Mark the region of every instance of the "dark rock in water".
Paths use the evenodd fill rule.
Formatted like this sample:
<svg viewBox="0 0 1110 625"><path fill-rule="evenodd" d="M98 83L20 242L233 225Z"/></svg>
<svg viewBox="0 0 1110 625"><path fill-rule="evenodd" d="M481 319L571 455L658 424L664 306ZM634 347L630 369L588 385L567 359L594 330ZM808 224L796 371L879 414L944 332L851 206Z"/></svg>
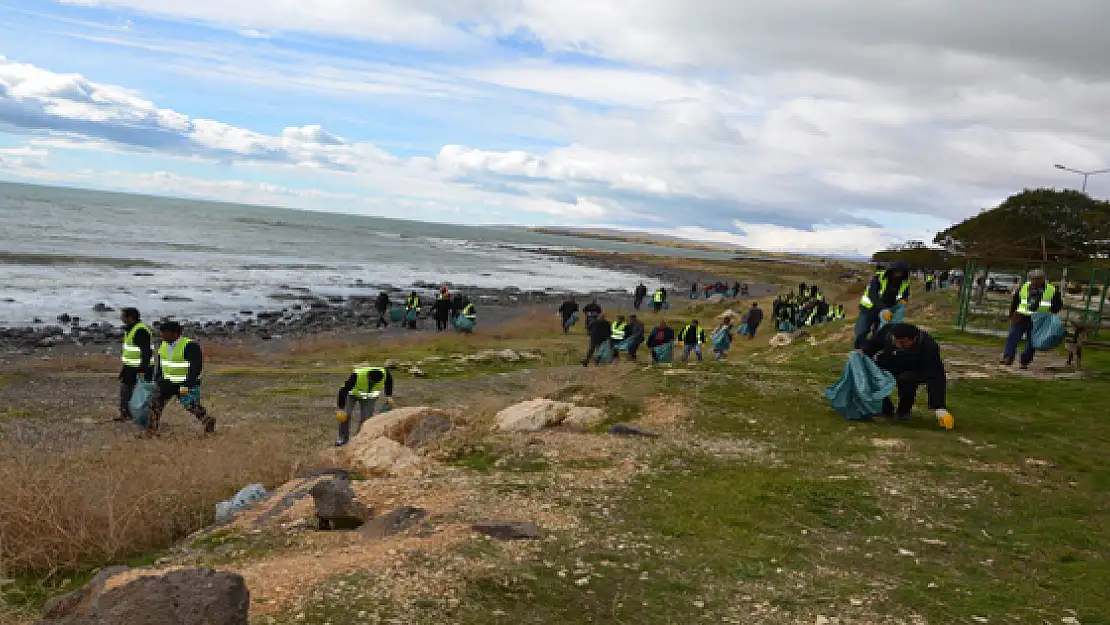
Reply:
<svg viewBox="0 0 1110 625"><path fill-rule="evenodd" d="M159 623L186 625L248 625L249 592L242 576L233 573L203 569L180 569L158 576L141 577L103 593L104 585L111 575L104 577L96 588L91 583L81 590L86 593L73 602L48 604L52 609L40 625L145 625Z"/></svg>
<svg viewBox="0 0 1110 625"><path fill-rule="evenodd" d="M60 323L66 324L71 322L72 318L68 313L63 313L57 317L57 321Z"/></svg>
<svg viewBox="0 0 1110 625"><path fill-rule="evenodd" d="M38 317L34 317L32 321L33 324L42 324L43 322L44 321L40 318Z"/></svg>
<svg viewBox="0 0 1110 625"><path fill-rule="evenodd" d="M241 309L240 314L248 316L255 314L250 310L242 310Z"/></svg>
<svg viewBox="0 0 1110 625"><path fill-rule="evenodd" d="M1 301L5 303L14 303L17 301L13 298L5 298L2 300L0 300Z"/></svg>
<svg viewBox="0 0 1110 625"><path fill-rule="evenodd" d="M385 515L373 519L365 524L359 531L366 537L379 539L395 535L408 529L423 520L428 515L424 509L411 507L401 507Z"/></svg>
<svg viewBox="0 0 1110 625"><path fill-rule="evenodd" d="M624 424L615 424L609 428L608 433L611 435L636 436L656 438L660 436L659 434L643 430L635 426Z"/></svg>
<svg viewBox="0 0 1110 625"><path fill-rule="evenodd" d="M150 272L135 272L134 271L133 276L138 277L150 277L154 276L154 273Z"/></svg>
<svg viewBox="0 0 1110 625"><path fill-rule="evenodd" d="M310 493L314 500L317 518L320 529L353 529L363 525L372 514L371 510L357 500L348 480L337 477L319 482L312 487Z"/></svg>
<svg viewBox="0 0 1110 625"><path fill-rule="evenodd" d="M449 418L442 414L432 413L421 419L410 431L406 437L404 444L410 448L421 448L434 441L444 438L452 430L453 425Z"/></svg>
<svg viewBox="0 0 1110 625"><path fill-rule="evenodd" d="M180 296L170 295L166 295L162 297L162 301L169 302L191 302L194 301L190 298Z"/></svg>
<svg viewBox="0 0 1110 625"><path fill-rule="evenodd" d="M70 321L72 326L76 326L80 325L81 319L80 317L72 317Z"/></svg>
<svg viewBox="0 0 1110 625"><path fill-rule="evenodd" d="M99 313L112 312L114 309L101 301L93 306L93 311Z"/></svg>
<svg viewBox="0 0 1110 625"><path fill-rule="evenodd" d="M539 530L536 524L517 521L483 521L472 526L473 530L500 540L510 540L535 539L539 537Z"/></svg>
<svg viewBox="0 0 1110 625"><path fill-rule="evenodd" d="M300 304L296 304L291 307L293 311L298 311L303 310L303 306Z"/></svg>

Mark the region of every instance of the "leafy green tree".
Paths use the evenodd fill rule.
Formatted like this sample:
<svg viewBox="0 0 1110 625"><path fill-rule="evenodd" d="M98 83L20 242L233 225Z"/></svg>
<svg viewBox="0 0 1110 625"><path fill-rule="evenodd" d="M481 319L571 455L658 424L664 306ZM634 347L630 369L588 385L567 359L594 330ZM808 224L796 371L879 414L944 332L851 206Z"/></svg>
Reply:
<svg viewBox="0 0 1110 625"><path fill-rule="evenodd" d="M921 241L909 241L875 253L872 257L873 262L880 262L907 261L913 269L945 269L953 266L953 258L946 250L930 247Z"/></svg>

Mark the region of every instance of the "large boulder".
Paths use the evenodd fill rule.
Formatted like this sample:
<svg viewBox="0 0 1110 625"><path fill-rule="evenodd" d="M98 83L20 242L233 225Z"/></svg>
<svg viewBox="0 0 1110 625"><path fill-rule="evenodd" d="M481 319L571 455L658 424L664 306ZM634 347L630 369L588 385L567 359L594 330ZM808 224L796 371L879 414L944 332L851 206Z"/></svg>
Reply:
<svg viewBox="0 0 1110 625"><path fill-rule="evenodd" d="M315 506L315 512L320 529L353 529L363 525L372 513L367 507L357 500L348 480L336 477L318 482L311 488L310 493L313 498Z"/></svg>
<svg viewBox="0 0 1110 625"><path fill-rule="evenodd" d="M369 475L386 476L406 476L420 474L424 460L408 448L394 440L383 436L371 439L359 436L340 449L340 458L353 467Z"/></svg>
<svg viewBox="0 0 1110 625"><path fill-rule="evenodd" d="M424 407L409 407L396 409L376 416L366 422L355 436L353 440L364 439L368 441L382 437L386 437L403 444L409 439L411 433L427 422L434 421L437 425L430 429L442 429L445 421L450 431L451 420L445 411Z"/></svg>
<svg viewBox="0 0 1110 625"><path fill-rule="evenodd" d="M598 408L588 407L571 406L565 419L563 424L573 425L581 427L589 427L600 423L605 420L606 416L603 410Z"/></svg>
<svg viewBox="0 0 1110 625"><path fill-rule="evenodd" d="M546 399L533 399L505 408L495 416L495 429L506 432L538 432L545 428L561 424L567 417L573 404Z"/></svg>
<svg viewBox="0 0 1110 625"><path fill-rule="evenodd" d="M48 602L41 625L248 625L249 592L241 575L207 569L180 569L160 575L142 576L104 591L106 579L92 582L81 590L88 590L84 600L70 603L54 601Z"/></svg>

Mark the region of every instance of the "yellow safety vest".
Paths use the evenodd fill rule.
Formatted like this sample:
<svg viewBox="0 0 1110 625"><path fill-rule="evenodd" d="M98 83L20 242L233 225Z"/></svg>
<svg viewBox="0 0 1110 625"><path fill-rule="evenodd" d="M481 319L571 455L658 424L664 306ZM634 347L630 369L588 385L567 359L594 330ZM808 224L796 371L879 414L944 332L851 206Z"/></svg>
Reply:
<svg viewBox="0 0 1110 625"><path fill-rule="evenodd" d="M172 354L169 349L169 343L165 341L161 342L158 353L161 376L165 380L178 384L184 383L188 377L189 363L185 358L185 349L193 340L181 336L174 345Z"/></svg>
<svg viewBox="0 0 1110 625"><path fill-rule="evenodd" d="M661 290L657 290L654 294L653 301L656 303L662 303L663 301L663 293Z"/></svg>
<svg viewBox="0 0 1110 625"><path fill-rule="evenodd" d="M627 323L613 323L611 329L611 339L614 340L619 341L625 338Z"/></svg>
<svg viewBox="0 0 1110 625"><path fill-rule="evenodd" d="M696 331L692 342L689 337L690 331L695 328L691 325L687 325L682 332L680 339L683 343L690 344L699 344L704 342L705 335L704 334L704 330L699 326Z"/></svg>
<svg viewBox="0 0 1110 625"><path fill-rule="evenodd" d="M351 392L351 394L360 399L375 399L379 397L385 384L386 372L385 368L371 367L364 367L353 370L356 377L355 385ZM381 380L376 383L371 387L369 378L369 374L374 371L381 372Z"/></svg>
<svg viewBox="0 0 1110 625"><path fill-rule="evenodd" d="M476 317L474 310L473 304L467 304L462 311L461 315L469 319L475 319Z"/></svg>
<svg viewBox="0 0 1110 625"><path fill-rule="evenodd" d="M880 283L879 295L882 296L886 291L888 287L888 281L886 275L886 270L875 273ZM860 302L861 306L865 308L872 308L874 303L869 296L869 286L865 290ZM904 299L905 292L909 289L909 280L903 280L898 292L897 299Z"/></svg>
<svg viewBox="0 0 1110 625"><path fill-rule="evenodd" d="M1030 307L1030 293L1031 282L1026 282L1022 287L1019 294L1019 304L1016 312L1025 316L1031 316L1033 312ZM1055 293L1055 286L1046 282L1037 310L1040 312L1050 312Z"/></svg>
<svg viewBox="0 0 1110 625"><path fill-rule="evenodd" d="M419 308L419 303L420 301L418 296L409 296L406 300L406 307L410 309Z"/></svg>
<svg viewBox="0 0 1110 625"><path fill-rule="evenodd" d="M135 334L141 330L145 330L150 333L149 328L140 322L134 325L124 336L122 350L122 362L124 366L131 367L139 367L142 363L142 356L141 349L135 345L134 340Z"/></svg>

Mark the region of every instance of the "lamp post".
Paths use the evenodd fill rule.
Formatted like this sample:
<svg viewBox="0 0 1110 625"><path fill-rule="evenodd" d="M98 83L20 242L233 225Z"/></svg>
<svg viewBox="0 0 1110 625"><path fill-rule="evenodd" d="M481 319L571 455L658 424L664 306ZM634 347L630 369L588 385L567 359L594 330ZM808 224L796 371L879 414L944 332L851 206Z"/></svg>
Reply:
<svg viewBox="0 0 1110 625"><path fill-rule="evenodd" d="M1083 179L1082 187L1081 191L1085 193L1088 180L1089 176L1106 173L1110 173L1110 169L1105 169L1089 171L1083 171L1067 167L1057 163L1054 168L1061 170L1081 175Z"/></svg>

